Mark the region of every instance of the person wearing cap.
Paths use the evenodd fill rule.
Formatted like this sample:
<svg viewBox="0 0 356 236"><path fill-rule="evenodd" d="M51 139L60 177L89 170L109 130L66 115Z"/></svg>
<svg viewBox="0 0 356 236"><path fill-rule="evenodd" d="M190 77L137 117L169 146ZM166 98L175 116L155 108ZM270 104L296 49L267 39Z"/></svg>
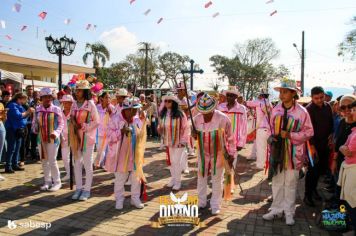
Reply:
<svg viewBox="0 0 356 236"><path fill-rule="evenodd" d="M60 142L60 135L62 132L64 125L64 123L61 109L52 103L53 99L53 94L50 88L42 88L40 92L40 97L42 104L37 107L35 115L33 120L32 127L33 132L39 136L39 142L40 158L41 158L44 175L44 184L41 188L42 191L56 191L60 189L61 185L60 174L56 158Z"/></svg>
<svg viewBox="0 0 356 236"><path fill-rule="evenodd" d="M69 94L65 94L67 95L63 95L60 101L63 109L62 114L63 119L64 123L63 131L61 134L61 148L62 158L66 173L65 177L62 178L62 181L66 181L69 180L70 176L70 146L70 134L69 129L70 127L72 106L74 101L73 97Z"/></svg>
<svg viewBox="0 0 356 236"><path fill-rule="evenodd" d="M73 104L71 118L71 122L73 125L73 131L75 135L71 135L70 143L73 151L74 159L74 169L76 188L75 192L72 197L73 200L80 200L85 201L90 197L90 193L93 177L93 153L96 140L96 132L99 125L99 117L97 109L91 98L90 83L86 80L78 80L76 86L75 95L76 99ZM85 185L82 184L83 178L82 174L83 164L85 169Z"/></svg>
<svg viewBox="0 0 356 236"><path fill-rule="evenodd" d="M115 94L117 102L117 104L115 108L115 111L119 113L120 114L121 114L121 110L123 105L123 100L124 102L125 98L129 97L128 91L126 89L122 88L118 90L117 91Z"/></svg>
<svg viewBox="0 0 356 236"><path fill-rule="evenodd" d="M107 132L108 126L110 119L110 117L115 109L115 107L114 106L110 104L110 96L107 92L103 92L99 97L99 105L98 103L97 108L99 115L99 125L97 133L98 131L97 155L95 159L94 164L96 167L102 167L105 154L105 152L107 145Z"/></svg>
<svg viewBox="0 0 356 236"><path fill-rule="evenodd" d="M191 129L190 131L191 126L189 110L185 90L184 81L181 81L176 87L177 97L179 100L179 105L181 109L185 114L187 117L187 123L188 121L187 130L188 128L187 133L191 133ZM181 163L183 173L188 174L189 174L188 159L188 155L194 155L194 148L193 150L191 143L192 143L189 139L188 145L188 149L184 150L182 154Z"/></svg>
<svg viewBox="0 0 356 236"><path fill-rule="evenodd" d="M245 145L246 144L247 132L247 115L246 108L242 105L237 102L237 99L240 94L236 86L229 86L228 90L224 90L224 94L227 98L227 102L219 104L217 109L228 115L232 123L233 132L235 136L236 142L236 147L238 150L242 149Z"/></svg>
<svg viewBox="0 0 356 236"><path fill-rule="evenodd" d="M299 176L299 171L303 166L306 160L304 150L305 144L314 134L312 123L309 115L306 109L296 102L299 90L294 80L287 79L283 79L280 86L273 88L279 92L279 97L281 101L272 111L271 118L272 135L269 139L271 146L271 150L269 164L269 177L272 178L272 189L273 201L269 213L263 215L263 220L272 220L275 218L281 218L285 214L285 221L287 225L292 225L295 223L294 218L296 203L297 187Z"/></svg>
<svg viewBox="0 0 356 236"><path fill-rule="evenodd" d="M212 194L210 202L211 210L213 215L219 214L221 207L223 191L223 180L225 169L230 170L235 156L236 156L236 142L232 127L231 122L227 115L216 109L218 102L207 94L205 94L197 100L196 108L199 113L193 120L196 130L192 130L192 136L197 140L198 166L198 179L197 186L199 207L204 209L207 205L207 196L208 176L211 175L212 183ZM225 160L225 154L229 157Z"/></svg>
<svg viewBox="0 0 356 236"><path fill-rule="evenodd" d="M333 97L333 93L330 91L326 91L325 94L325 102L329 103L332 99Z"/></svg>
<svg viewBox="0 0 356 236"><path fill-rule="evenodd" d="M160 119L161 121L158 127L158 131L163 139L163 143L166 148L167 154L167 163L170 167L171 177L170 182L166 185L169 187L173 187L173 190L179 190L181 187L181 179L182 167L181 162L182 156L188 141L188 124L186 115L183 113L179 107L180 100L172 93L169 93L163 97L164 106L160 113Z"/></svg>
<svg viewBox="0 0 356 236"><path fill-rule="evenodd" d="M116 209L121 210L123 207L125 197L124 194L125 192L124 185L129 177L131 181L131 205L132 205L139 209L144 207L140 199L141 182L146 182L146 180L142 169L145 146L146 138L146 120L139 117L138 112L141 107L140 102L138 98L126 98L124 101L121 114L116 113L112 115L108 128L107 134L108 144L108 152L106 156L104 167L107 171L115 174L115 179L114 192L116 200Z"/></svg>
<svg viewBox="0 0 356 236"><path fill-rule="evenodd" d="M267 89L262 89L259 94L258 99L251 101L246 102L247 106L256 110L256 141L255 139L256 147L256 168L262 170L265 166L267 155L267 140L271 133L270 121L270 117L272 109L272 104L269 102L268 97L269 95Z"/></svg>
<svg viewBox="0 0 356 236"><path fill-rule="evenodd" d="M240 95L240 94L236 86L229 86L228 90L224 90L224 95L226 96L227 102L219 104L217 109L221 111L226 114L229 118L232 124L232 131L234 134L236 142L236 149L239 151L245 146L247 138L247 114L246 107L238 103L237 99ZM234 193L234 172L231 173L232 177L231 192ZM236 166L237 158L235 158L233 165Z"/></svg>

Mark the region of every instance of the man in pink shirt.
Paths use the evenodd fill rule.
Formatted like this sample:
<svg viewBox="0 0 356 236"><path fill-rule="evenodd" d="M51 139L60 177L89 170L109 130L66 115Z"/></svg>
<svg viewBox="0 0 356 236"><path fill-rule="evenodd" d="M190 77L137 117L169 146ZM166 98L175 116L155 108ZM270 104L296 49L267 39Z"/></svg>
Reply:
<svg viewBox="0 0 356 236"><path fill-rule="evenodd" d="M197 102L196 108L199 113L193 120L196 130L193 130L192 135L197 141L198 145L198 181L197 186L199 207L204 208L207 206L207 184L208 176L211 175L212 181L212 196L210 202L211 209L214 216L220 213L223 191L223 180L225 169L229 172L236 155L236 145L234 135L232 131L231 122L227 116L218 110L216 110L217 104L218 102L207 94L204 94Z"/></svg>
<svg viewBox="0 0 356 236"><path fill-rule="evenodd" d="M256 109L256 141L255 139L256 145L256 168L260 170L264 168L267 156L267 140L271 132L269 122L270 116L272 109L272 105L268 99L269 94L268 94L267 90L261 90L260 94L256 100L252 101L247 101L247 106Z"/></svg>
<svg viewBox="0 0 356 236"><path fill-rule="evenodd" d="M44 184L40 189L44 191L50 190L51 191L56 191L60 189L61 185L60 174L56 159L59 146L60 142L60 135L63 129L64 124L61 109L52 103L53 98L51 89L47 88L41 88L40 94L42 105L38 106L36 110L35 116L33 120L32 129L35 134L39 134L40 141L39 145L40 155L41 157L44 175ZM51 184L53 179L53 185Z"/></svg>

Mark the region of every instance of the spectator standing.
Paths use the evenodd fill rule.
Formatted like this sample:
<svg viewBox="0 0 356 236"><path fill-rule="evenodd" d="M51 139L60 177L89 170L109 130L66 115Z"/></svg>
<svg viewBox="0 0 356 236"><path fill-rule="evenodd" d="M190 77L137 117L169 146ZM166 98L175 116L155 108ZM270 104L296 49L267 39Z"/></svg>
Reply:
<svg viewBox="0 0 356 236"><path fill-rule="evenodd" d="M26 112L25 108L22 106L26 103L27 97L24 93L17 93L7 106L9 110L7 119L5 124L6 130L6 138L8 146L7 149L7 153L5 169L5 173L13 173L17 170L24 170L24 168L20 167L18 162L20 153L20 147L24 137L25 137L27 121L28 117L34 112L34 109L30 107Z"/></svg>
<svg viewBox="0 0 356 236"><path fill-rule="evenodd" d="M311 145L315 148L318 158L314 164L314 166L309 165L305 180L305 194L304 201L307 205L311 206L315 206L313 199L313 194L316 200L321 200L321 199L317 191L317 186L320 175L325 174L330 175L329 165L329 161L330 151L329 145L332 141L333 127L333 116L331 107L325 100L325 93L322 87L317 86L317 87L312 88L311 93L312 101L306 108L310 116L312 123L314 131L314 136L310 139Z"/></svg>

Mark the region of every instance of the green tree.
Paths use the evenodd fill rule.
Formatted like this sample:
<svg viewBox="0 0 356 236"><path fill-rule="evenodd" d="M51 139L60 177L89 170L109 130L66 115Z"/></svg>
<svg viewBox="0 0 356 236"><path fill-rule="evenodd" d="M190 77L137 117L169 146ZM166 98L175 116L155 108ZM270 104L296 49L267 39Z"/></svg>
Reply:
<svg viewBox="0 0 356 236"><path fill-rule="evenodd" d="M230 58L219 55L212 56L210 59L215 70L214 70L218 75L220 80L224 80L227 79L230 85L235 85L239 87L240 92L244 95L245 99L250 99L255 96L261 87L266 87L268 82L283 77L285 73L288 73L288 69L283 66L276 68L270 62L279 55L279 51L276 47L273 41L269 37L264 39L257 39L247 40L244 44L235 44L234 57Z"/></svg>
<svg viewBox="0 0 356 236"><path fill-rule="evenodd" d="M182 78L181 70L183 69L187 69L187 65L190 60L189 56L179 54L174 52L167 52L158 57L158 69L161 80L160 82L159 88L163 86L166 82L168 84L170 88L171 88L175 87L178 83L178 78Z"/></svg>
<svg viewBox="0 0 356 236"><path fill-rule="evenodd" d="M105 47L105 45L100 42L97 42L92 44L88 43L86 44L85 51L86 51L84 55L83 56L83 60L84 64L87 64L88 58L91 57L92 57L93 67L96 71L96 74L98 74L100 66L100 62L103 68L108 60L110 60L110 54L109 50Z"/></svg>
<svg viewBox="0 0 356 236"><path fill-rule="evenodd" d="M130 83L133 79L134 72L132 66L128 63L123 61L118 63L114 63L109 67L105 68L100 68L99 71L98 75L101 80L105 85L106 88L110 89L114 89L126 87L128 83Z"/></svg>
<svg viewBox="0 0 356 236"><path fill-rule="evenodd" d="M355 60L356 58L356 16L354 16L351 21L350 24L355 28L353 29L347 33L343 41L339 45L339 50L338 55L346 57L348 54L352 60Z"/></svg>

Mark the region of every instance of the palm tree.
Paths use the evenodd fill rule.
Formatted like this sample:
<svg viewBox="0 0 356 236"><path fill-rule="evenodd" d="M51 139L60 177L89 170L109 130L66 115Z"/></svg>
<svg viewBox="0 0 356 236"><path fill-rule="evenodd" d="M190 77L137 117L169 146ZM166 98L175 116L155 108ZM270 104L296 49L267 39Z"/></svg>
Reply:
<svg viewBox="0 0 356 236"><path fill-rule="evenodd" d="M88 57L91 56L93 57L93 68L95 68L96 73L96 75L99 69L99 62L101 62L101 65L104 66L106 62L106 61L110 60L110 54L109 50L105 47L105 45L100 42L97 42L92 44L88 43L86 44L85 51L86 51L84 55L83 56L83 60L84 64L87 64Z"/></svg>

